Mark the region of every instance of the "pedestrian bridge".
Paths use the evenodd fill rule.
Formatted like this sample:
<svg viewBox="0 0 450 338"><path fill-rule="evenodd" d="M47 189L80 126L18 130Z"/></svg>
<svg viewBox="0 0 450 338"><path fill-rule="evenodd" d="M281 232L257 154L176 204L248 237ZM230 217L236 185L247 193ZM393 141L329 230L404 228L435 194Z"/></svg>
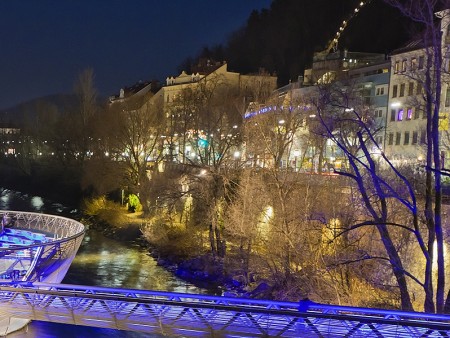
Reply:
<svg viewBox="0 0 450 338"><path fill-rule="evenodd" d="M201 336L228 337L395 337L450 337L450 316L420 313L317 304L309 301L293 302L285 302L247 299L143 290L108 288L73 285L40 283L35 282L0 286L0 317L11 317L52 322L162 334L170 336L194 337Z"/></svg>

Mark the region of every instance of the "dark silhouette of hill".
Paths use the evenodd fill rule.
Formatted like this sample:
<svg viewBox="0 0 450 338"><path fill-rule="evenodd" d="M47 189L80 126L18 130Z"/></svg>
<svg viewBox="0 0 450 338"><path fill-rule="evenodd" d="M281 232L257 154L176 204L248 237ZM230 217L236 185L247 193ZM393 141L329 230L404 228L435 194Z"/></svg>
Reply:
<svg viewBox="0 0 450 338"><path fill-rule="evenodd" d="M205 47L196 58L188 58L180 65L180 69L190 70L189 66L195 63L199 59L227 60L230 70L245 73L257 72L261 68L278 75L280 85L285 84L303 74L304 69L310 66L314 52L325 50L328 44L334 37L343 21L347 19L362 0L273 0L270 9L252 12L244 27L231 34L226 44L209 47ZM413 30L411 21L403 16L395 9L380 0L373 0L367 4L350 20L339 41L338 48L359 52L377 52L386 54L402 45L408 40L409 32Z"/></svg>
<svg viewBox="0 0 450 338"><path fill-rule="evenodd" d="M46 123L45 119L51 118L54 119L66 113L76 112L79 104L77 96L74 94L55 94L33 99L7 109L0 110L0 125L6 125L12 127L26 128L29 126L36 125L36 123ZM99 107L106 100L103 98L99 98L98 101Z"/></svg>
<svg viewBox="0 0 450 338"><path fill-rule="evenodd" d="M0 111L0 123L12 126L22 127L27 123L33 123L39 114L45 113L50 114L60 114L68 110L76 104L76 96L73 94L54 94L29 100L23 103L21 103L13 107Z"/></svg>

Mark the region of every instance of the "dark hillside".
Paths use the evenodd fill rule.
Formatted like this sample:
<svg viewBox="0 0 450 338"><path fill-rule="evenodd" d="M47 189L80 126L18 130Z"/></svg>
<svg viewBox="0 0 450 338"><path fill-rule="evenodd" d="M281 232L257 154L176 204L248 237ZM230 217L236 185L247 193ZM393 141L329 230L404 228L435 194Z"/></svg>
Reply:
<svg viewBox="0 0 450 338"><path fill-rule="evenodd" d="M36 123L37 116L44 113L48 116L53 116L65 111L76 104L76 96L72 94L56 94L33 99L25 102L13 107L0 111L0 122L12 126L24 127L24 125Z"/></svg>
<svg viewBox="0 0 450 338"><path fill-rule="evenodd" d="M231 35L226 45L206 48L197 57L228 61L230 70L245 73L257 72L261 67L278 74L279 85L285 84L303 74L303 70L310 66L314 52L325 50L328 44L334 37L343 21L349 18L361 1L349 0L274 0L269 10L255 11L250 15L245 26ZM388 53L406 42L413 30L409 19L402 17L400 13L381 0L373 0L368 3L350 20L339 41L338 48L342 49L346 48L352 51ZM188 59L182 64L186 65L191 59Z"/></svg>

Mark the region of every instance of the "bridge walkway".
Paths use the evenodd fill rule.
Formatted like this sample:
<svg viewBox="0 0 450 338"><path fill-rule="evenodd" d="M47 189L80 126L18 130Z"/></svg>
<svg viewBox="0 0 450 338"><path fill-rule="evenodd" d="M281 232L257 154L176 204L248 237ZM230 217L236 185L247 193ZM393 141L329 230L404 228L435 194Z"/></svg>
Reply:
<svg viewBox="0 0 450 338"><path fill-rule="evenodd" d="M11 317L54 322L161 334L171 336L193 337L198 336L231 337L429 337L450 337L450 316L420 313L317 304L309 301L293 302L285 302L247 299L143 290L124 289L58 284L34 283L0 286L0 317Z"/></svg>

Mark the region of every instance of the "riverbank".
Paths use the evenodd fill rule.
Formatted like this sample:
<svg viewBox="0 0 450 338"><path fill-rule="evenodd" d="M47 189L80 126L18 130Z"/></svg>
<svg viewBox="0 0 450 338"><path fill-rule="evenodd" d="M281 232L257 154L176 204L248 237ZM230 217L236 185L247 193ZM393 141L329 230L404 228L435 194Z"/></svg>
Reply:
<svg viewBox="0 0 450 338"><path fill-rule="evenodd" d="M142 230L152 222L141 212L130 213L126 208L105 199L98 199L81 207L66 207L61 204L35 196L34 194L3 189L9 197L2 199L2 209L7 210L30 210L53 214L62 215L76 219L84 224L89 228L98 231L106 237L134 246L135 245L145 249L152 258L164 269L183 280L200 288L208 289L215 294L223 294L229 296L234 296L271 299L272 295L267 284L263 282L253 283L251 287L244 287L242 273L231 267L229 258L234 254L232 249L227 254L227 261L209 254L207 248L201 252L197 252L194 247L184 248L186 237L194 237L188 232L185 238L171 238L167 241L161 241L157 238L150 243L143 235Z"/></svg>
<svg viewBox="0 0 450 338"><path fill-rule="evenodd" d="M245 288L243 283L230 271L224 270L224 263L223 259L208 254L204 254L185 257L181 254L174 252L168 253L168 251L151 244L144 238L141 230L149 220L145 218L142 212L130 213L124 208L119 208L119 210L110 210L88 218L88 226L93 229L99 231L107 237L123 242L127 242L135 244L145 248L156 261L158 265L163 267L176 276L198 287L210 290L216 294L253 298L260 298L271 299L271 287L266 283L260 283L252 290Z"/></svg>

